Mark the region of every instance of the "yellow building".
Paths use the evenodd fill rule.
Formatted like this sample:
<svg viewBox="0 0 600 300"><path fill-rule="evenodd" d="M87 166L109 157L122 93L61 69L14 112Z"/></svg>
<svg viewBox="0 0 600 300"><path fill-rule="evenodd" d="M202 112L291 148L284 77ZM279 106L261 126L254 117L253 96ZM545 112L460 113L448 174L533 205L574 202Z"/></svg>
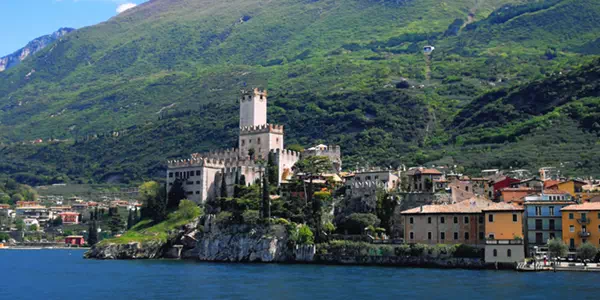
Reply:
<svg viewBox="0 0 600 300"><path fill-rule="evenodd" d="M523 228L523 216L524 208L505 203L495 203L483 209L485 221L485 232L486 236L485 257L486 263L513 263L523 261L525 257L525 250Z"/></svg>
<svg viewBox="0 0 600 300"><path fill-rule="evenodd" d="M548 187L548 189L555 189L564 192L569 193L572 197L577 198L578 195L583 192L583 186L587 184L584 182L579 181L575 180L568 180L570 181L560 182L555 184Z"/></svg>
<svg viewBox="0 0 600 300"><path fill-rule="evenodd" d="M564 241L571 249L575 249L583 243L588 242L596 246L600 245L600 203L595 202L594 202L580 204L567 206L561 209L562 217L562 236Z"/></svg>

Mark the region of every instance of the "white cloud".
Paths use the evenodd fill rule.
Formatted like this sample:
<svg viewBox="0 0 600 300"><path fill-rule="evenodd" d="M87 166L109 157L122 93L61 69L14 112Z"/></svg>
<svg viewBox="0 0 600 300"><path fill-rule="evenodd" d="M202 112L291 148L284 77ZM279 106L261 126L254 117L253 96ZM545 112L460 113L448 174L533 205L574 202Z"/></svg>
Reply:
<svg viewBox="0 0 600 300"><path fill-rule="evenodd" d="M127 10L137 6L137 4L133 3L124 3L126 4L121 4L117 7L116 12L119 14Z"/></svg>

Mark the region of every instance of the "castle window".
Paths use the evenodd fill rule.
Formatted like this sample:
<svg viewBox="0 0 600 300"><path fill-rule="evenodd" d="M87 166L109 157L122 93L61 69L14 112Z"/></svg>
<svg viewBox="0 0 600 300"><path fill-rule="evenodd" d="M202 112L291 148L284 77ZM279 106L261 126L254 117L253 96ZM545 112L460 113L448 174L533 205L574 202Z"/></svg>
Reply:
<svg viewBox="0 0 600 300"><path fill-rule="evenodd" d="M458 236L459 236L458 232L454 232L454 240L458 240Z"/></svg>
<svg viewBox="0 0 600 300"><path fill-rule="evenodd" d="M445 232L441 232L440 234L440 238L441 240L445 240Z"/></svg>
<svg viewBox="0 0 600 300"><path fill-rule="evenodd" d="M432 232L428 232L428 240L431 240L432 238Z"/></svg>
<svg viewBox="0 0 600 300"><path fill-rule="evenodd" d="M279 143L279 138L276 138L276 143Z"/></svg>
<svg viewBox="0 0 600 300"><path fill-rule="evenodd" d="M257 140L257 144L261 144L261 140L259 137Z"/></svg>
<svg viewBox="0 0 600 300"><path fill-rule="evenodd" d="M445 222L445 217L440 217L440 223L444 224Z"/></svg>
<svg viewBox="0 0 600 300"><path fill-rule="evenodd" d="M200 195L200 191L199 191L194 192L198 195L199 193Z"/></svg>
<svg viewBox="0 0 600 300"><path fill-rule="evenodd" d="M201 171L199 170L196 171L196 176L200 176L201 175Z"/></svg>
<svg viewBox="0 0 600 300"><path fill-rule="evenodd" d="M414 238L414 232L410 232L410 240L413 240Z"/></svg>
<svg viewBox="0 0 600 300"><path fill-rule="evenodd" d="M507 249L507 256L510 257L511 257L512 253L511 249Z"/></svg>
<svg viewBox="0 0 600 300"><path fill-rule="evenodd" d="M493 249L493 256L496 257L497 255L497 250L495 249Z"/></svg>
<svg viewBox="0 0 600 300"><path fill-rule="evenodd" d="M252 144L252 139L249 139L248 144Z"/></svg>
<svg viewBox="0 0 600 300"><path fill-rule="evenodd" d="M242 139L241 141L241 145L244 146L245 146L245 140Z"/></svg>
<svg viewBox="0 0 600 300"><path fill-rule="evenodd" d="M173 176L173 172L169 172L169 178L172 178Z"/></svg>

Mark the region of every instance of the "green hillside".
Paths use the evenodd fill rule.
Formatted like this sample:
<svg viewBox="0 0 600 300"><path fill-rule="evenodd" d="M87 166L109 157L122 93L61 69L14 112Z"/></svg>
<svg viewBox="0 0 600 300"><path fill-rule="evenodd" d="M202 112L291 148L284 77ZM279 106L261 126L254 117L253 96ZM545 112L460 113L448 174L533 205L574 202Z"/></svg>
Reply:
<svg viewBox="0 0 600 300"><path fill-rule="evenodd" d="M237 93L241 87L262 86L270 91L269 119L286 125L287 144L339 143L349 166L358 163L389 165L418 163L450 157L447 151L470 152L462 147L504 142L486 131L488 125L497 127L510 143L529 138L530 131L512 130L516 123L534 122L554 108L583 107L584 117L568 117L581 123L598 106L596 100L567 97L548 101L546 111L521 113L521 107L530 107L527 96L513 103L504 99L510 91L532 88L531 81L550 82L593 61L600 34L600 2L593 0L420 0L277 0L218 0L153 0L99 25L77 30L15 68L0 74L0 144L0 170L27 182L78 181L136 181L143 178L164 176L163 160L213 148L235 146L237 119ZM18 143L38 138L56 138L69 140L58 144L24 145ZM499 103L508 102L516 113L504 115ZM437 48L428 58L422 51L424 45L433 45ZM481 106L498 105L496 115ZM590 132L576 126L578 137Z"/></svg>

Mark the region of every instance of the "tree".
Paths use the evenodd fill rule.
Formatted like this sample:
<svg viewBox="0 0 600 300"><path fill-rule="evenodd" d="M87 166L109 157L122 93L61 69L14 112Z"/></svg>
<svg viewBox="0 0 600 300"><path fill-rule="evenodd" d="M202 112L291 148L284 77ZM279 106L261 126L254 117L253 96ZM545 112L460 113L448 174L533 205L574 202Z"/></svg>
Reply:
<svg viewBox="0 0 600 300"><path fill-rule="evenodd" d="M323 173L332 168L332 164L329 158L325 156L312 156L304 159L300 160L295 164L294 169L302 181L305 189L305 198L307 203L311 203L313 208L312 217L315 223L316 234L315 235L315 240L320 243L320 227L321 205L320 200L317 196L314 200L320 203L313 203L313 181L314 177ZM305 182L307 177L309 181L308 190L306 188Z"/></svg>
<svg viewBox="0 0 600 300"><path fill-rule="evenodd" d="M358 213L354 213L344 218L338 228L348 231L348 233L353 234L359 234L363 233L364 229L371 226L375 228L379 226L380 221L376 216L372 214Z"/></svg>
<svg viewBox="0 0 600 300"><path fill-rule="evenodd" d="M172 186L171 187L167 196L167 210L171 211L177 209L179 205L180 201L186 198L186 193L185 189L183 185L183 180L179 178L174 181Z"/></svg>
<svg viewBox="0 0 600 300"><path fill-rule="evenodd" d="M577 248L577 254L579 258L583 260L585 266L587 264L586 260L590 260L594 258L598 252L598 249L593 245L590 243L586 242L582 244Z"/></svg>
<svg viewBox="0 0 600 300"><path fill-rule="evenodd" d="M88 231L88 244L91 246L93 246L98 243L98 233L96 220L95 219L91 221L90 220Z"/></svg>
<svg viewBox="0 0 600 300"><path fill-rule="evenodd" d="M381 221L380 226L384 228L387 232L391 232L392 221L393 219L394 213L397 203L393 196L388 194L386 190L379 187L376 192L377 204L376 212L378 217Z"/></svg>
<svg viewBox="0 0 600 300"><path fill-rule="evenodd" d="M265 219L269 219L270 217L270 200L269 185L269 181L267 177L268 176L263 175L262 199L263 218Z"/></svg>
<svg viewBox="0 0 600 300"><path fill-rule="evenodd" d="M256 153L254 148L250 148L248 151L248 155L250 158L250 159L254 160L255 156Z"/></svg>
<svg viewBox="0 0 600 300"><path fill-rule="evenodd" d="M33 224L31 226L30 224L29 230L33 232L37 231L39 229L38 226L39 225Z"/></svg>
<svg viewBox="0 0 600 300"><path fill-rule="evenodd" d="M134 210L128 210L127 228L127 230L131 229L134 226L135 222L135 217L133 211Z"/></svg>
<svg viewBox="0 0 600 300"><path fill-rule="evenodd" d="M54 219L53 219L51 223L53 225L51 226L57 227L63 225L63 221L61 217L59 217Z"/></svg>
<svg viewBox="0 0 600 300"><path fill-rule="evenodd" d="M120 217L116 212L111 218L108 226L113 234L113 235L118 233L119 231L123 229L123 225L122 221Z"/></svg>
<svg viewBox="0 0 600 300"><path fill-rule="evenodd" d="M568 247L562 240L558 239L549 239L547 243L549 253L551 258L563 257L567 255L568 251Z"/></svg>
<svg viewBox="0 0 600 300"><path fill-rule="evenodd" d="M157 223L162 221L166 219L167 213L167 209L166 196L165 189L160 186L157 182L152 181L146 182L140 186L139 191L139 198L143 203L141 214L141 219L150 219Z"/></svg>
<svg viewBox="0 0 600 300"><path fill-rule="evenodd" d="M240 174L240 178L239 185L241 186L245 186L247 185L245 176L243 173L241 176Z"/></svg>
<svg viewBox="0 0 600 300"><path fill-rule="evenodd" d="M275 161L275 154L270 152L268 156L267 166L268 180L271 183L275 184L279 182L278 166Z"/></svg>
<svg viewBox="0 0 600 300"><path fill-rule="evenodd" d="M10 235L6 233L0 233L0 242L5 242L9 240L10 239Z"/></svg>
<svg viewBox="0 0 600 300"><path fill-rule="evenodd" d="M220 198L226 198L228 197L227 192L227 188L226 177L224 172L222 172L221 175L221 179L220 194Z"/></svg>
<svg viewBox="0 0 600 300"><path fill-rule="evenodd" d="M17 219L15 222L16 229L19 231L23 231L25 228L25 224L23 220L21 219Z"/></svg>

